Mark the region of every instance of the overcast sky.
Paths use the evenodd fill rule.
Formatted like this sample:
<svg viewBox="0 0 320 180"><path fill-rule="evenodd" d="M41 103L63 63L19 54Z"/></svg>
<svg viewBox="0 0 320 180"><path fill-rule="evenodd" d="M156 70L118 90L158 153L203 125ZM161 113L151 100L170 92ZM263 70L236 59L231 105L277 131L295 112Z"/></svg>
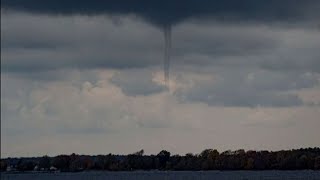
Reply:
<svg viewBox="0 0 320 180"><path fill-rule="evenodd" d="M216 0L199 2L194 0L178 1L155 1L137 0L136 4L128 0L111 0L107 3L96 0L88 1L34 0L30 1L14 0L4 0L1 9L1 157L14 156L35 156L77 153L84 154L105 154L109 153L126 154L142 149L148 154L154 154L165 148L174 154L197 153L206 148L217 149L221 151L238 149L273 150L320 146L320 49L320 13L314 9L320 8L320 2L316 0L255 1L245 0L241 3L234 0L227 0L225 4ZM172 44L169 83L164 82L163 62L164 56L164 29L167 25L171 27Z"/></svg>

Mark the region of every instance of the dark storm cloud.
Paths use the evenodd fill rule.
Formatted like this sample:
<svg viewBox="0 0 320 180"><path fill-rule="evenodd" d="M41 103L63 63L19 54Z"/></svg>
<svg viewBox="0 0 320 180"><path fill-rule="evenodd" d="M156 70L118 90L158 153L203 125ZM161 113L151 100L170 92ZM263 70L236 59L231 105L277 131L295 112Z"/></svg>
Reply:
<svg viewBox="0 0 320 180"><path fill-rule="evenodd" d="M121 24L122 18L131 16L119 16L120 25L110 26L110 18L102 20L104 16L83 16L69 17L52 15L97 15L101 14L114 15L134 15L138 16L154 25L161 26L171 25L194 18L199 19L230 20L234 27L219 23L205 31L201 31L198 24L188 29L177 26L172 31L172 61L176 62L200 65L215 62L216 64L227 63L225 56L234 56L237 62L241 59L248 59L254 55L256 56L254 62L259 61L259 66L263 68L280 70L285 68L296 69L305 69L319 72L319 51L315 50L318 43L314 40L318 33L313 32L306 26L297 25L302 29L307 28L308 32L297 34L298 38L308 33L310 37L308 41L310 47L300 48L293 52L289 49L292 43L285 44L288 50L283 49L279 53L274 51L284 38L280 38L291 28L274 28L270 24L270 30L258 27L256 21L266 22L271 21L277 26L279 20L283 24L312 21L319 16L320 12L313 10L320 6L320 1L314 0L301 1L297 0L284 0L280 1L272 0L244 0L240 1L232 0L221 1L215 0L203 0L199 1L193 0L165 0L161 1L149 0L115 0L103 1L95 0L89 1L63 0L32 0L28 1L18 0L3 0L1 5L2 9L13 10L13 14L2 12L1 44L3 65L1 71L19 72L26 71L44 71L62 68L119 68L117 69L143 67L162 64L163 36L156 28L149 28L146 23L138 21L136 25L126 22ZM21 13L16 11L30 12L36 14ZM304 58L304 63L295 60ZM243 21L252 21L244 24ZM282 34L277 33L280 29ZM280 61L278 55L282 56ZM286 39L294 39L290 37Z"/></svg>
<svg viewBox="0 0 320 180"><path fill-rule="evenodd" d="M2 62L1 71L17 72L44 71L65 68L91 69L96 68L115 68L119 69L145 67L162 64L163 52L163 40L162 33L157 29L130 16L119 17L117 25L113 23L113 18L102 16L78 16L72 17L33 15L22 13L9 13L1 12L1 58ZM264 69L282 70L288 69L320 72L320 55L318 49L320 40L319 31L313 29L297 27L291 28L280 25L267 25L251 23L247 24L219 23L197 24L192 21L174 27L172 34L173 41L172 50L172 59L175 64L189 64L195 66L203 67L209 64L213 65L258 66Z"/></svg>
<svg viewBox="0 0 320 180"><path fill-rule="evenodd" d="M101 16L87 17L83 16L71 17L57 17L51 16L33 15L22 13L7 13L1 12L1 53L2 62L1 71L18 72L29 71L42 71L55 70L61 68L92 69L93 68L127 68L148 66L161 63L162 55L162 41L161 34L157 35L159 30L140 21L135 22L127 17L121 18L123 25L115 25L112 18ZM144 39L148 39L147 43Z"/></svg>
<svg viewBox="0 0 320 180"><path fill-rule="evenodd" d="M221 20L230 20L261 21L293 21L306 19L310 15L319 17L319 11L316 11L316 7L320 7L320 2L317 0L259 0L223 0L225 1L217 0L160 0L109 0L105 1L97 0L31 0L27 1L23 0L1 0L2 7L6 9L10 9L35 13L56 14L70 15L71 14L87 14L91 15L100 14L134 14L154 24L162 26L164 25L177 23L189 18L208 17L214 17Z"/></svg>

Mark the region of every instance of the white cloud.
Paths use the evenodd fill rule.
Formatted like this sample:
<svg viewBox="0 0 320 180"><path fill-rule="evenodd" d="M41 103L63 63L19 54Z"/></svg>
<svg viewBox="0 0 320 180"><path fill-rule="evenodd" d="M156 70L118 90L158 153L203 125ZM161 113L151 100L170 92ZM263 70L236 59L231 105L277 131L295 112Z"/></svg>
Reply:
<svg viewBox="0 0 320 180"><path fill-rule="evenodd" d="M252 149L273 149L290 148L304 146L319 146L317 139L319 123L317 118L320 114L319 107L266 108L262 107L255 108L207 106L203 103L182 103L172 94L167 91L147 96L128 96L122 92L120 88L110 82L115 70L95 70L94 72L84 71L80 75L89 74L95 74L96 79L91 82L74 77L80 73L72 70L64 80L54 81L40 81L36 82L32 80L2 75L2 82L6 87L2 95L1 108L2 129L1 133L2 147L2 156L17 156L51 154L76 152L93 154L110 152L117 153L130 153L143 148L149 153L156 153L162 149L168 149L174 153L199 152L205 148L211 147L223 150L241 148ZM20 85L31 91L22 94L20 89L14 87L18 81ZM296 132L300 129L309 129L303 133L303 139L300 134ZM69 78L80 79L77 83L71 83ZM201 78L195 76L195 80ZM9 94L8 89L14 96ZM193 147L189 146L192 141Z"/></svg>

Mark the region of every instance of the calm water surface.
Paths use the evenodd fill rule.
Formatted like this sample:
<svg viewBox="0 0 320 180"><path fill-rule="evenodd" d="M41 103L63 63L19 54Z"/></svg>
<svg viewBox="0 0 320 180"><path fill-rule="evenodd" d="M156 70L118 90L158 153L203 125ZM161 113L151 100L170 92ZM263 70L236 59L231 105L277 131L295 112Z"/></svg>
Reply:
<svg viewBox="0 0 320 180"><path fill-rule="evenodd" d="M136 172L91 172L69 173L27 173L15 174L1 173L1 180L41 180L45 179L52 180L68 180L111 180L175 180L191 180L195 179L206 180L212 180L216 179L221 180L232 180L236 179L243 180L320 180L320 171L222 171L224 172L218 171L194 172L165 172L153 171L149 172L141 171Z"/></svg>

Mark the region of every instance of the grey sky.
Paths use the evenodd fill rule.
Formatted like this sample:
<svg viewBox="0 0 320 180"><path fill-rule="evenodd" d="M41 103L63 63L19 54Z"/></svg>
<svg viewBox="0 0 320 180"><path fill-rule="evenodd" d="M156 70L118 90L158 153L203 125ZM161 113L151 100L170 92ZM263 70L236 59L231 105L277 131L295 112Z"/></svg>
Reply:
<svg viewBox="0 0 320 180"><path fill-rule="evenodd" d="M320 123L320 56L320 32L315 20L316 13L309 12L297 21L286 21L280 18L270 21L226 21L207 19L188 19L175 24L172 30L172 51L169 88L164 83L162 66L163 61L164 41L162 30L133 14L113 15L79 15L31 14L27 12L1 10L1 156L31 156L47 154L52 155L71 152L93 154L110 153L130 153L143 148L148 153L156 153L163 149L177 153L198 152L205 148L215 148L222 150L243 148L248 149L268 149L272 150L313 146L320 146L318 139Z"/></svg>

